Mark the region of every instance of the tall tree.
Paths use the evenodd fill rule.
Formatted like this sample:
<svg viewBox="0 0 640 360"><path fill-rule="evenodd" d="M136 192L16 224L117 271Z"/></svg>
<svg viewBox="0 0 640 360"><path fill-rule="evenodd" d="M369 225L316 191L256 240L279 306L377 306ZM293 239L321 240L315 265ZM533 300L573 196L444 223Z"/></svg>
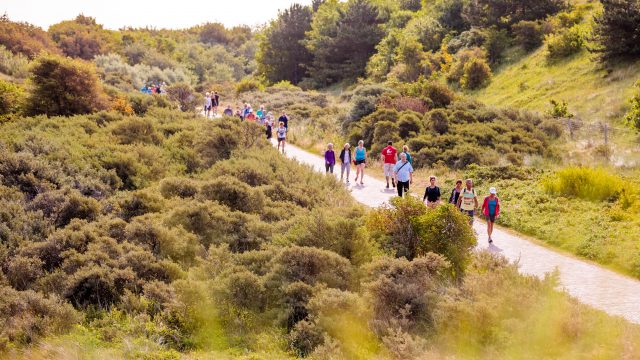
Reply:
<svg viewBox="0 0 640 360"><path fill-rule="evenodd" d="M310 52L303 44L306 32L311 30L312 10L308 7L297 4L293 4L290 8L285 10L279 14L277 19L273 21L267 29L260 42L258 56L258 71L271 82L286 80L296 84L308 75L307 68L313 58Z"/></svg>
<svg viewBox="0 0 640 360"><path fill-rule="evenodd" d="M102 25L96 23L95 18L79 15L73 20L60 22L51 26L48 31L52 38L67 56L81 58L87 60L92 60L95 56L109 52L113 46L115 42L110 31L103 29Z"/></svg>
<svg viewBox="0 0 640 360"><path fill-rule="evenodd" d="M523 20L533 21L534 20L542 19L549 15L554 14L567 7L566 0L471 0L465 4L463 11L463 16L472 26L487 27L495 26L508 29L513 25Z"/></svg>
<svg viewBox="0 0 640 360"><path fill-rule="evenodd" d="M604 59L608 60L617 58L636 57L640 56L640 0L601 0L604 10L600 15L595 18L596 25L594 30L594 37L599 46L594 50L602 53Z"/></svg>
<svg viewBox="0 0 640 360"><path fill-rule="evenodd" d="M376 6L369 0L351 0L346 3L340 3L335 0L329 0L319 8L312 23L312 30L308 32L307 48L315 55L310 71L311 76L318 86L326 86L346 79L353 80L360 76L364 75L366 65L369 59L375 52L375 48L384 35Z"/></svg>

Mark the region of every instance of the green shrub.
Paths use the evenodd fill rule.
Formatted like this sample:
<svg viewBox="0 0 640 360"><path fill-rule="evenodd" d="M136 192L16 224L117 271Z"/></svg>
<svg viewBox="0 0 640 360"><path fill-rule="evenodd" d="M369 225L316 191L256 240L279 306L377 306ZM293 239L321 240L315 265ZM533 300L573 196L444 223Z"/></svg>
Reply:
<svg viewBox="0 0 640 360"><path fill-rule="evenodd" d="M419 256L431 253L438 254L442 256L449 262L450 266L449 271L451 276L459 280L463 277L466 268L471 260L471 253L476 245L477 241L472 229L468 225L468 218L452 205L446 205L427 212L425 214L413 219L412 223L414 230L421 239L417 246L417 253Z"/></svg>
<svg viewBox="0 0 640 360"><path fill-rule="evenodd" d="M24 345L34 343L48 335L60 334L69 331L73 325L80 321L80 315L68 304L63 302L55 296L46 297L39 293L31 291L17 291L7 286L1 286L0 291L0 323L3 327L0 331L0 336L5 340Z"/></svg>
<svg viewBox="0 0 640 360"><path fill-rule="evenodd" d="M582 50L585 45L585 37L584 32L580 26L574 26L568 29L560 31L559 33L547 35L545 39L547 46L547 58L551 60L557 60L571 55L577 53Z"/></svg>
<svg viewBox="0 0 640 360"><path fill-rule="evenodd" d="M161 136L157 132L151 120L146 118L129 118L117 123L114 127L112 132L118 139L120 143L125 145L137 143L160 144L162 140Z"/></svg>
<svg viewBox="0 0 640 360"><path fill-rule="evenodd" d="M629 100L631 107L625 115L625 121L631 126L636 129L640 131L640 91L639 91ZM640 81L635 84L636 88L640 90L640 85Z"/></svg>
<svg viewBox="0 0 640 360"><path fill-rule="evenodd" d="M352 272L351 266L348 260L330 251L309 247L303 247L294 246L283 249L272 261L272 270L267 276L267 282L277 284L287 284L300 282L314 286L322 284L329 287L342 289L346 289L350 284Z"/></svg>
<svg viewBox="0 0 640 360"><path fill-rule="evenodd" d="M373 314L375 319L374 326L378 333L384 332L391 326L399 327L405 330L424 330L433 323L432 314L435 309L438 296L437 292L441 279L441 272L447 269L449 263L442 257L435 254L428 254L410 261L404 258L400 259L381 257L366 266L364 285L371 299Z"/></svg>
<svg viewBox="0 0 640 360"><path fill-rule="evenodd" d="M167 90L167 97L171 100L177 103L181 111L186 112L194 112L198 106L202 103L200 95L194 91L192 87L187 83L178 83L170 86Z"/></svg>
<svg viewBox="0 0 640 360"><path fill-rule="evenodd" d="M442 135L448 132L450 127L449 126L449 120L448 113L441 109L436 109L431 111L427 114L425 118L427 119L426 123L428 127L437 133Z"/></svg>
<svg viewBox="0 0 640 360"><path fill-rule="evenodd" d="M23 108L26 97L25 91L20 87L14 84L1 80L0 81L0 119L6 115L20 112Z"/></svg>
<svg viewBox="0 0 640 360"><path fill-rule="evenodd" d="M263 194L259 189L255 189L235 178L227 175L223 175L202 185L199 194L202 199L217 201L225 205L234 210L250 213L260 213L265 205L265 198Z"/></svg>
<svg viewBox="0 0 640 360"><path fill-rule="evenodd" d="M32 69L31 81L32 85L30 94L26 104L26 112L31 115L44 114L50 116L84 114L90 113L107 108L106 99L93 65L80 60L75 60L52 55L42 55L35 60Z"/></svg>
<svg viewBox="0 0 640 360"><path fill-rule="evenodd" d="M493 75L489 66L484 59L472 59L466 63L465 63L463 71L464 74L460 81L461 86L466 89L470 90L474 90L482 87L487 85Z"/></svg>
<svg viewBox="0 0 640 360"><path fill-rule="evenodd" d="M260 80L253 78L244 78L236 84L235 88L236 96L247 92L260 91L264 91L264 84Z"/></svg>
<svg viewBox="0 0 640 360"><path fill-rule="evenodd" d="M546 192L554 195L572 197L593 201L609 201L617 199L621 192L627 190L635 191L631 185L615 175L602 168L574 167L570 167L559 171L543 180L542 184Z"/></svg>
<svg viewBox="0 0 640 360"><path fill-rule="evenodd" d="M521 46L527 51L531 51L542 45L545 33L545 30L542 22L538 21L521 21L513 26L512 30L515 36L515 40L517 44Z"/></svg>
<svg viewBox="0 0 640 360"><path fill-rule="evenodd" d="M192 181L188 179L184 178L165 178L160 182L160 186L159 190L163 197L168 198L175 197L188 198L193 197L198 193L198 188L196 184Z"/></svg>
<svg viewBox="0 0 640 360"><path fill-rule="evenodd" d="M289 347L300 357L306 357L312 353L318 346L324 343L324 333L315 323L304 320L297 323L289 335Z"/></svg>

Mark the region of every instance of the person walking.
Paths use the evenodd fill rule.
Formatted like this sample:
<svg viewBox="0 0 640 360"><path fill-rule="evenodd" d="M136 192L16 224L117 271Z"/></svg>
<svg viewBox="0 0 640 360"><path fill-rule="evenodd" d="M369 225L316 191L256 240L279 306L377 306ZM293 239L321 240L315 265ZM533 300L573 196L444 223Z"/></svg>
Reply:
<svg viewBox="0 0 640 360"><path fill-rule="evenodd" d="M354 162L356 166L356 175L355 180L356 184L360 175L360 185L363 185L364 170L366 163L366 150L364 147L364 141L360 140L355 150L355 158Z"/></svg>
<svg viewBox="0 0 640 360"><path fill-rule="evenodd" d="M473 179L467 179L465 183L465 187L460 194L457 204L461 211L470 217L469 222L472 225L474 219L475 211L478 207L478 202L475 190L473 187Z"/></svg>
<svg viewBox="0 0 640 360"><path fill-rule="evenodd" d="M430 185L426 187L425 193L423 198L423 202L427 201L426 202L427 208L434 208L440 203L441 193L440 188L436 184L436 176L430 176Z"/></svg>
<svg viewBox="0 0 640 360"><path fill-rule="evenodd" d="M483 202L482 209L483 214L487 221L487 225L488 241L491 245L493 243L492 234L494 226L495 220L499 217L500 211L500 204L499 199L497 196L497 191L495 187L491 187L489 190L489 195L485 197Z"/></svg>
<svg viewBox="0 0 640 360"><path fill-rule="evenodd" d="M341 177L340 181L342 182L344 177L346 171L346 184L349 184L350 168L351 163L352 155L349 143L346 143L343 147L339 156L341 163Z"/></svg>
<svg viewBox="0 0 640 360"><path fill-rule="evenodd" d="M265 132L267 140L271 140L272 136L272 124L271 119L267 119L266 122L265 127L266 125L266 130Z"/></svg>
<svg viewBox="0 0 640 360"><path fill-rule="evenodd" d="M391 179L392 184L395 189L395 182L393 174L393 168L397 161L397 151L392 145L392 141L388 141L387 146L381 152L381 159L383 162L383 170L386 181L386 188L389 189L389 180Z"/></svg>
<svg viewBox="0 0 640 360"><path fill-rule="evenodd" d="M288 123L289 119L285 111L283 111L281 116L279 117L278 121L283 123L286 129L288 130Z"/></svg>
<svg viewBox="0 0 640 360"><path fill-rule="evenodd" d="M327 145L327 149L324 154L325 161L325 165L326 173L330 173L333 174L336 161L335 154L334 149L333 151L334 146L331 142Z"/></svg>
<svg viewBox="0 0 640 360"><path fill-rule="evenodd" d="M399 197L403 197L403 193L408 193L410 186L413 180L412 177L414 171L412 165L408 160L406 154L402 153L400 155L400 160L395 164L392 170L394 179L397 184L397 191Z"/></svg>
<svg viewBox="0 0 640 360"><path fill-rule="evenodd" d="M286 137L287 131L286 126L285 128L284 123L280 122L277 131L276 130L277 135L278 147L278 151L280 150L280 146L282 143L282 152L284 155L285 151Z"/></svg>
<svg viewBox="0 0 640 360"><path fill-rule="evenodd" d="M265 110L265 109L264 105L261 105L259 109L256 113L256 115L260 121L264 121L267 115L267 113Z"/></svg>
<svg viewBox="0 0 640 360"><path fill-rule="evenodd" d="M233 111L231 107L229 106L227 106L223 112L224 117L225 116L229 116L229 117L233 116Z"/></svg>
<svg viewBox="0 0 640 360"><path fill-rule="evenodd" d="M413 159L409 152L409 149L407 145L403 145L403 149L402 153L404 153L407 157L407 159L412 166L413 168Z"/></svg>
<svg viewBox="0 0 640 360"><path fill-rule="evenodd" d="M458 179L454 188L452 191L448 201L449 203L450 204L454 204L452 205L457 206L459 197L462 190L462 180Z"/></svg>
<svg viewBox="0 0 640 360"><path fill-rule="evenodd" d="M212 100L211 95L208 91L205 96L204 109L205 114L206 118L209 118L212 107Z"/></svg>
<svg viewBox="0 0 640 360"><path fill-rule="evenodd" d="M213 111L213 115L216 116L217 114L220 102L220 97L217 91L215 91L212 97L212 103Z"/></svg>

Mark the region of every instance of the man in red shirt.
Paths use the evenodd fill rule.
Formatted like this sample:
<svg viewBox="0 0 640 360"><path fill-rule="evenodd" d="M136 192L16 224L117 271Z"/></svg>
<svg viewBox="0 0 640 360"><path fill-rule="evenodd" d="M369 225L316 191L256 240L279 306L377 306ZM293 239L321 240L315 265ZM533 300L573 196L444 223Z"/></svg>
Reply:
<svg viewBox="0 0 640 360"><path fill-rule="evenodd" d="M383 168L387 184L386 187L388 190L389 186L389 181L390 177L393 186L395 189L395 183L393 175L393 168L397 161L397 151L392 145L392 141L388 141L388 146L383 149L381 153L381 157L384 164Z"/></svg>

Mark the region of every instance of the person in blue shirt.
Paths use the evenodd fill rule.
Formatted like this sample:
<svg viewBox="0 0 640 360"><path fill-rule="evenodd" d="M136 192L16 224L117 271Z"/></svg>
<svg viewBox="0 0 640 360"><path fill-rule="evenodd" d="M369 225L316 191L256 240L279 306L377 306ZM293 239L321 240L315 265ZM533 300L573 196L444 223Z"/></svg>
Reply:
<svg viewBox="0 0 640 360"><path fill-rule="evenodd" d="M356 185L359 175L360 177L360 185L363 185L364 169L366 165L366 150L364 146L364 141L360 140L355 150L355 157L354 161L356 168L356 175L355 179Z"/></svg>
<svg viewBox="0 0 640 360"><path fill-rule="evenodd" d="M412 182L412 175L414 170L405 153L400 153L400 159L394 166L393 171L397 186L398 196L403 198L403 193L409 192L409 187Z"/></svg>

